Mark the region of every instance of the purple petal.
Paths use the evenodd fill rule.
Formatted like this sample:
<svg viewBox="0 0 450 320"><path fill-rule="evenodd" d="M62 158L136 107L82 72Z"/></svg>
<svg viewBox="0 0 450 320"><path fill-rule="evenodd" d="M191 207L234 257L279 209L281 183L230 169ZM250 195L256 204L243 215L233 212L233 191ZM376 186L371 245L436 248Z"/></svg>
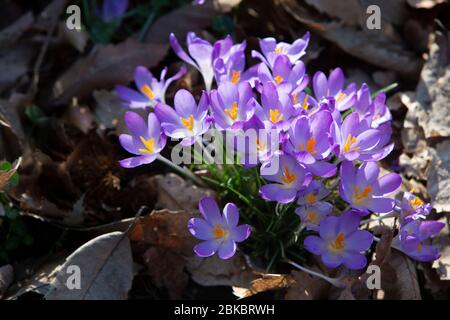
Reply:
<svg viewBox="0 0 450 320"><path fill-rule="evenodd" d="M339 224L338 225L339 220L338 218L334 216L330 216L325 219L321 222L319 231L320 235L320 237L326 241L333 239L337 236Z"/></svg>
<svg viewBox="0 0 450 320"><path fill-rule="evenodd" d="M251 228L249 225L245 224L238 226L231 231L231 238L236 242L241 242L245 240L250 236L251 232Z"/></svg>
<svg viewBox="0 0 450 320"><path fill-rule="evenodd" d="M156 159L156 155L154 153L153 155L145 156L141 156L133 157L121 160L119 162L120 165L125 168L134 168L141 165L146 164L148 164L152 162Z"/></svg>
<svg viewBox="0 0 450 320"><path fill-rule="evenodd" d="M361 269L365 267L367 263L367 260L365 256L359 253L345 252L342 257L344 265L348 268L352 270L357 270Z"/></svg>
<svg viewBox="0 0 450 320"><path fill-rule="evenodd" d="M346 239L345 241L346 249L350 250L350 251L359 253L360 252L365 251L369 249L373 241L373 234L365 230L357 230L349 235Z"/></svg>
<svg viewBox="0 0 450 320"><path fill-rule="evenodd" d="M318 236L310 235L312 236L307 236L304 241L304 245L305 249L312 253L316 255L320 255L326 250L324 241L319 237Z"/></svg>
<svg viewBox="0 0 450 320"><path fill-rule="evenodd" d="M188 118L195 113L197 109L197 105L194 98L190 92L184 89L180 89L175 95L174 99L174 103L175 109L178 115L184 118Z"/></svg>
<svg viewBox="0 0 450 320"><path fill-rule="evenodd" d="M292 202L295 198L298 192L294 189L288 189L284 188L279 184L268 184L262 186L259 191L262 197L267 200L276 201L282 203L287 203Z"/></svg>
<svg viewBox="0 0 450 320"><path fill-rule="evenodd" d="M383 176L379 179L378 178L377 186L376 195L383 195L388 194L393 192L399 188L402 182L402 180L401 176L395 173L390 173Z"/></svg>
<svg viewBox="0 0 450 320"><path fill-rule="evenodd" d="M182 48L179 43L177 39L173 33L171 33L169 38L170 44L172 48L179 58L198 69L198 65L192 60Z"/></svg>
<svg viewBox="0 0 450 320"><path fill-rule="evenodd" d="M235 204L231 203L227 203L224 208L223 213L224 211L224 218L230 228L231 229L237 226L239 219L239 213L238 209Z"/></svg>
<svg viewBox="0 0 450 320"><path fill-rule="evenodd" d="M328 251L324 251L321 257L323 262L327 267L331 268L335 268L342 264L343 260L342 256Z"/></svg>
<svg viewBox="0 0 450 320"><path fill-rule="evenodd" d="M202 242L194 247L194 251L198 256L203 257L208 257L214 255L218 248L220 244L221 243L215 240L211 240L213 241L206 241Z"/></svg>
<svg viewBox="0 0 450 320"><path fill-rule="evenodd" d="M231 239L227 239L220 245L218 250L218 254L220 258L225 260L230 258L235 254L236 250L236 242Z"/></svg>
<svg viewBox="0 0 450 320"><path fill-rule="evenodd" d="M213 231L211 225L206 222L205 220L197 218L191 218L188 223L188 228L191 234L195 237L201 240L210 240L214 239L214 236Z"/></svg>
<svg viewBox="0 0 450 320"><path fill-rule="evenodd" d="M200 200L199 205L199 210L202 215L207 222L213 227L217 224L222 224L222 218L220 210L217 203L213 198L209 197L205 197Z"/></svg>
<svg viewBox="0 0 450 320"><path fill-rule="evenodd" d="M328 80L328 87L330 91L330 96L335 96L338 92L342 90L344 86L344 76L342 70L339 68L335 68L330 74Z"/></svg>
<svg viewBox="0 0 450 320"><path fill-rule="evenodd" d="M386 198L373 198L369 200L365 203L365 207L376 213L387 213L392 211L395 203L394 200Z"/></svg>
<svg viewBox="0 0 450 320"><path fill-rule="evenodd" d="M135 145L135 140L131 135L125 134L121 134L119 137L119 141L121 145L124 149L130 153L137 155L140 155L139 149L140 147Z"/></svg>
<svg viewBox="0 0 450 320"><path fill-rule="evenodd" d="M136 91L129 88L123 86L117 85L115 88L117 94L123 101L127 102L127 105L131 108L141 108L143 109L147 107L152 105L152 103L147 97L140 93Z"/></svg>
<svg viewBox="0 0 450 320"><path fill-rule="evenodd" d="M141 137L147 138L148 132L147 124L146 123L141 116L134 112L126 112L124 116L125 123L127 127L133 136L137 138Z"/></svg>

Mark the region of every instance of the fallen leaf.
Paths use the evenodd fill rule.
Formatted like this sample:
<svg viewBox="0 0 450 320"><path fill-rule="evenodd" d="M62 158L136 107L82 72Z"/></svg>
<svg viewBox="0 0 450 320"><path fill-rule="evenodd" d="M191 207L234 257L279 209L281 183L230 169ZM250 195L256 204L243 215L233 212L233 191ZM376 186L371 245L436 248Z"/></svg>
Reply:
<svg viewBox="0 0 450 320"><path fill-rule="evenodd" d="M98 125L102 130L107 129L111 129L117 127L126 111L121 100L114 92L105 90L101 90L97 91L94 91L93 95L96 102L95 113Z"/></svg>
<svg viewBox="0 0 450 320"><path fill-rule="evenodd" d="M185 180L174 173L170 173L165 175L158 175L153 178L156 182L158 193L158 199L156 205L157 208L162 208L172 210L184 210L190 212L198 212L198 204L201 199L207 196L212 197L216 196L213 190L196 186L189 180Z"/></svg>
<svg viewBox="0 0 450 320"><path fill-rule="evenodd" d="M418 9L430 9L439 4L448 2L446 1L448 0L406 0L407 3L412 7Z"/></svg>
<svg viewBox="0 0 450 320"><path fill-rule="evenodd" d="M86 57L80 59L71 66L56 82L54 86L54 98L53 105L61 104L69 102L73 97L77 97L81 99L85 98L96 89L111 88L115 85L120 84L126 84L133 79L134 70L137 66L142 65L150 68L155 66L163 59L167 52L168 44L156 43L140 43L135 38L130 38L116 45L111 44L99 47Z"/></svg>
<svg viewBox="0 0 450 320"><path fill-rule="evenodd" d="M122 300L126 299L132 284L133 276L133 262L129 240L123 232L115 232L106 234L91 240L80 247L66 259L66 261L51 284L52 288L45 297L48 300ZM68 268L75 265L79 267L81 272L81 288L73 291L66 286L73 271L68 272Z"/></svg>
<svg viewBox="0 0 450 320"><path fill-rule="evenodd" d="M450 210L450 139L449 139L437 144L435 151L432 149L432 156L433 158L429 170L427 182L427 188L433 207L439 212L443 211L448 213Z"/></svg>
<svg viewBox="0 0 450 320"><path fill-rule="evenodd" d="M366 17L365 8L362 7L359 0L338 1L318 0L305 0L307 4L312 6L320 12L325 14L330 17L335 18L341 21L344 25L355 26L362 24L363 20L365 24Z"/></svg>
<svg viewBox="0 0 450 320"><path fill-rule="evenodd" d="M14 270L12 266L10 265L7 265L0 267L0 298L1 298L10 286L12 284L14 277Z"/></svg>
<svg viewBox="0 0 450 320"><path fill-rule="evenodd" d="M10 47L15 42L21 37L23 33L29 29L32 25L34 21L34 16L32 12L28 12L23 15L12 24L6 28L2 29L0 32L0 48Z"/></svg>
<svg viewBox="0 0 450 320"><path fill-rule="evenodd" d="M438 220L446 224L444 228L436 237L432 239L432 244L438 246L440 254L440 258L432 262L432 267L435 268L441 280L446 280L446 281L450 280L450 231L448 219L445 217Z"/></svg>
<svg viewBox="0 0 450 320"><path fill-rule="evenodd" d="M145 38L145 42L152 43L158 43L167 44L170 33L174 33L178 37L179 41L184 42L186 34L189 32L198 32L211 25L213 21L216 11L214 7L213 1L206 1L204 5L199 6L194 4L186 5L172 11L156 20L155 22L148 32Z"/></svg>
<svg viewBox="0 0 450 320"><path fill-rule="evenodd" d="M328 22L315 16L299 3L293 0L280 0L283 9L296 21L306 26L319 34L324 38L334 43L344 51L349 54L381 68L394 71L405 76L415 77L419 74L421 66L421 62L417 56L403 47L401 43L395 42L389 38L386 34L378 32L369 32L342 25L336 21Z"/></svg>
<svg viewBox="0 0 450 320"><path fill-rule="evenodd" d="M286 300L309 300L326 299L329 290L331 286L329 283L324 280L314 276L312 276L302 271L293 270L291 273L292 276L295 281L295 283L288 288L285 297ZM321 271L311 268L315 271Z"/></svg>
<svg viewBox="0 0 450 320"><path fill-rule="evenodd" d="M450 40L448 35L436 33L435 36L435 41L431 44L429 58L423 67L416 90L416 98L419 105L415 111L415 115L418 119L419 125L423 128L426 138L446 137L450 137L450 108L448 108L450 101L450 93L448 85L450 82Z"/></svg>
<svg viewBox="0 0 450 320"><path fill-rule="evenodd" d="M252 282L256 277L256 275L251 267L247 263L243 255L238 253L228 260L223 260L215 256L207 258L201 258L197 256L188 257L186 266L187 270L191 275L193 281L203 286L230 286L250 288Z"/></svg>
<svg viewBox="0 0 450 320"><path fill-rule="evenodd" d="M88 34L84 28L80 30L67 28L66 23L61 21L58 27L58 35L62 41L67 43L74 47L78 52L83 53L88 42L89 38Z"/></svg>
<svg viewBox="0 0 450 320"><path fill-rule="evenodd" d="M296 282L291 275L275 274L261 274L260 277L252 281L250 287L246 288L237 287L233 287L235 294L240 298L246 298L254 295L260 293L273 290L277 290L284 289L294 284Z"/></svg>

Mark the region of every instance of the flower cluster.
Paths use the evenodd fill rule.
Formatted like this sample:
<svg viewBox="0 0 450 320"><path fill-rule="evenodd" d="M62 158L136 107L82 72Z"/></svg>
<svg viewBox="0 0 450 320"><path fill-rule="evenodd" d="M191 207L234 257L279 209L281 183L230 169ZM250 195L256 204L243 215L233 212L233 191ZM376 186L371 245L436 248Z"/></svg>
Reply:
<svg viewBox="0 0 450 320"><path fill-rule="evenodd" d="M430 206L407 193L402 204L398 205L390 195L400 187L402 181L398 174L390 173L381 176L377 162L392 152L390 115L384 92L373 96L367 85L346 84L343 71L339 67L326 74L318 72L311 78L307 75L305 65L300 59L305 54L309 39L309 33L292 43L278 42L273 38L260 39L261 52L252 51L252 56L261 62L246 69L245 53L246 42L234 44L230 36L211 44L194 33L188 33L184 49L173 33L170 37L170 44L179 58L199 71L203 78L206 88L198 102L188 90L180 89L175 95L172 107L166 103L164 97L168 85L186 72L184 68L165 81L166 69L162 72L159 82L144 66L136 68L135 81L138 91L123 87L117 87L118 94L129 108L152 108L147 124L137 113L129 112L124 117L131 135L120 135L120 144L135 157L120 161L123 167L132 167L153 162L165 145L167 136L173 139L180 139L183 147L202 142L202 135L212 127L224 134L245 135L246 130L253 129L259 133L247 139L251 146L235 146L240 164L247 168L258 166L262 183L258 193L264 200L276 202L280 205L294 204L302 226L318 235L309 235L304 240L304 248L313 254L320 255L325 265L333 268L342 264L351 269L362 269L367 263L365 253L373 242L372 233L360 229L361 217L371 214L400 214L402 223L398 239L404 252L417 260L426 261L434 259L438 256L435 248L424 244L425 240L440 231L441 224L422 220L430 212ZM193 236L204 241L193 249L201 257L210 256L217 252L221 259L231 258L236 250L236 243L247 239L252 231L249 225L238 225L239 215L237 207L230 203L225 206L222 216L214 199L206 198L200 202L200 211L203 217L191 219L188 227ZM346 202L347 209L339 210L336 205L336 197ZM256 163L251 163L250 158L256 158Z"/></svg>

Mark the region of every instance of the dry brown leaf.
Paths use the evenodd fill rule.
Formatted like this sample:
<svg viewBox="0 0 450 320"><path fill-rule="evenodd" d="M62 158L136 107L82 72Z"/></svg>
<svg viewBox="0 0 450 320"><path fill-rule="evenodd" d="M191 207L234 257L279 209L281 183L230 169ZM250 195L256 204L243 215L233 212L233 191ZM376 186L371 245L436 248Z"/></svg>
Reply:
<svg viewBox="0 0 450 320"><path fill-rule="evenodd" d="M0 267L0 298L1 298L10 286L12 283L14 279L14 270L12 266L10 265L7 265Z"/></svg>
<svg viewBox="0 0 450 320"><path fill-rule="evenodd" d="M65 22L60 22L58 29L59 36L62 40L62 41L66 42L76 49L78 52L83 53L88 42L89 38L89 37L85 29L78 30L74 29L68 29Z"/></svg>
<svg viewBox="0 0 450 320"><path fill-rule="evenodd" d="M312 15L307 9L294 0L279 0L284 10L296 21L307 26L321 35L321 36L335 44L348 54L355 56L367 62L382 68L395 71L402 75L415 77L419 74L421 66L421 62L415 54L409 51L400 44L389 39L386 34L378 32L366 32L349 27L343 26L339 23L335 21L329 22L321 21L322 19Z"/></svg>
<svg viewBox="0 0 450 320"><path fill-rule="evenodd" d="M172 210L184 210L190 212L194 212L198 211L198 204L201 198L208 196L212 197L216 196L213 190L196 186L189 180L185 180L177 175L172 173L164 175L158 175L153 178L156 182L158 193L158 200L156 206L158 208L162 208Z"/></svg>
<svg viewBox="0 0 450 320"><path fill-rule="evenodd" d="M189 233L187 227L188 221L193 215L184 211L177 211L161 210L152 212L149 216L142 217L136 225L143 227L143 239L135 244L144 248L143 258L149 274L152 278L153 283L158 287L166 288L171 298L180 298L185 289L189 278L184 270L185 262L184 257L193 255L192 249L196 241Z"/></svg>
<svg viewBox="0 0 450 320"><path fill-rule="evenodd" d="M21 35L31 27L34 21L34 17L32 12L29 12L23 15L12 24L6 28L1 30L0 35L0 48L10 47Z"/></svg>
<svg viewBox="0 0 450 320"><path fill-rule="evenodd" d="M213 1L207 1L202 5L200 6L192 4L184 6L172 11L166 15L157 19L149 31L146 36L145 41L149 43L160 43L164 44L168 43L170 33L174 33L182 44L185 39L185 35L189 32L198 32L211 25L213 21L216 11L214 7Z"/></svg>
<svg viewBox="0 0 450 320"><path fill-rule="evenodd" d="M293 270L291 273L292 276L295 281L295 284L291 285L287 290L285 297L286 300L309 300L326 299L329 290L331 286L329 283L324 280L314 276L312 276L302 271ZM313 271L320 271L313 268Z"/></svg>
<svg viewBox="0 0 450 320"><path fill-rule="evenodd" d="M414 8L419 9L430 9L439 4L448 2L446 1L448 0L406 0L409 5Z"/></svg>
<svg viewBox="0 0 450 320"><path fill-rule="evenodd" d="M241 253L237 253L231 258L227 260L223 260L215 256L207 258L201 258L197 256L188 257L186 266L187 270L191 275L193 281L203 286L231 286L249 288L256 276L252 268L247 263L244 257Z"/></svg>
<svg viewBox="0 0 450 320"><path fill-rule="evenodd" d="M93 239L83 245L68 257L51 284L52 288L46 296L47 300L122 300L127 298L132 282L134 276L132 268L133 262L129 240L123 232L113 232ZM81 288L76 290L72 290L67 287L68 279L74 272L68 272L68 267L74 265L79 266L81 273Z"/></svg>
<svg viewBox="0 0 450 320"><path fill-rule="evenodd" d="M436 145L436 150L432 150L432 154L433 158L430 166L429 167L429 171L427 183L427 187L428 193L432 201L431 202L434 208L439 212L443 211L448 213L450 210L450 139L448 139Z"/></svg>
<svg viewBox="0 0 450 320"><path fill-rule="evenodd" d="M102 129L107 129L116 128L121 121L126 110L123 106L123 104L118 96L113 91L101 90L97 90L99 91L94 91L93 95L96 102L95 113L98 125ZM125 130L125 128L122 129Z"/></svg>
<svg viewBox="0 0 450 320"><path fill-rule="evenodd" d="M446 280L446 281L450 280L450 231L448 219L445 216L438 221L445 223L445 227L441 231L432 241L433 245L436 245L439 249L440 255L439 259L432 262L432 267L435 268L441 280Z"/></svg>
<svg viewBox="0 0 450 320"><path fill-rule="evenodd" d="M134 70L137 66L142 65L150 68L155 66L163 59L167 52L168 44L158 43L140 43L136 39L131 38L116 45L111 44L99 47L88 56L77 61L57 80L54 86L54 104L68 103L73 97L84 98L91 94L95 89L110 88L118 84L126 84L133 79Z"/></svg>
<svg viewBox="0 0 450 320"><path fill-rule="evenodd" d="M306 3L312 6L320 12L328 15L329 17L336 18L341 21L344 25L355 26L365 23L366 17L365 8L362 7L359 0L338 1L320 0L306 0Z"/></svg>
<svg viewBox="0 0 450 320"><path fill-rule="evenodd" d="M261 274L260 277L252 281L249 288L239 288L240 290L236 290L237 287L233 288L236 295L240 298L246 298L254 295L260 293L273 290L277 290L286 288L294 284L296 282L291 275L275 274Z"/></svg>
<svg viewBox="0 0 450 320"><path fill-rule="evenodd" d="M431 44L429 57L422 70L416 92L416 98L419 105L415 110L415 115L418 119L419 125L423 128L426 138L445 137L450 137L450 108L448 108L450 101L450 92L448 89L448 83L450 83L450 39L448 35L444 34L436 33L434 37L435 41Z"/></svg>

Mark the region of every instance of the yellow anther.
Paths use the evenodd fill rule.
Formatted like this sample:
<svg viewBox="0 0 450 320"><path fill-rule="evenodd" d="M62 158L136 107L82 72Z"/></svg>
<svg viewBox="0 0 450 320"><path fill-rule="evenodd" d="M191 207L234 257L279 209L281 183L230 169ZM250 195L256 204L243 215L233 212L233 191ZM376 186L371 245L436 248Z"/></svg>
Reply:
<svg viewBox="0 0 450 320"><path fill-rule="evenodd" d="M348 134L346 142L343 149L345 151L343 152L355 151L360 150L360 147L352 147L356 142L357 144L357 138L352 136L351 134Z"/></svg>
<svg viewBox="0 0 450 320"><path fill-rule="evenodd" d="M232 107L228 109L225 109L225 112L233 121L236 120L236 119L238 115L238 106L236 100L234 103L233 101Z"/></svg>
<svg viewBox="0 0 450 320"><path fill-rule="evenodd" d="M344 248L345 246L344 242L345 240L345 236L343 233L339 233L337 237L335 239L330 245L331 248L335 250L339 250Z"/></svg>
<svg viewBox="0 0 450 320"><path fill-rule="evenodd" d="M277 75L274 79L276 83L277 84L281 84L279 83L283 82L284 78L279 75Z"/></svg>
<svg viewBox="0 0 450 320"><path fill-rule="evenodd" d="M186 128L191 131L193 130L194 123L194 119L193 115L191 115L187 118L181 118L180 117L181 121Z"/></svg>
<svg viewBox="0 0 450 320"><path fill-rule="evenodd" d="M276 123L283 120L283 114L277 109L270 109L269 114L270 121L275 124Z"/></svg>
<svg viewBox="0 0 450 320"><path fill-rule="evenodd" d="M314 192L312 192L308 194L305 198L305 200L307 204L311 205L317 202L318 198Z"/></svg>
<svg viewBox="0 0 450 320"><path fill-rule="evenodd" d="M144 153L148 153L152 154L154 151L154 142L155 142L153 138L147 139L143 138L145 137L140 136L140 139L143 144L144 144L145 148L146 149L139 149L139 152Z"/></svg>
<svg viewBox="0 0 450 320"><path fill-rule="evenodd" d="M340 92L342 93L339 93L336 99L337 102L339 102L346 97L346 94L344 92Z"/></svg>
<svg viewBox="0 0 450 320"><path fill-rule="evenodd" d="M306 94L302 104L302 107L304 110L308 110L309 107L308 102L308 95Z"/></svg>
<svg viewBox="0 0 450 320"><path fill-rule="evenodd" d="M228 231L223 229L221 225L220 224L216 224L215 228L213 230L213 235L215 239L218 239L223 238L228 236Z"/></svg>
<svg viewBox="0 0 450 320"><path fill-rule="evenodd" d="M287 184L290 184L297 178L296 175L290 172L288 166L285 166L283 170L283 176L282 181Z"/></svg>
<svg viewBox="0 0 450 320"><path fill-rule="evenodd" d="M316 154L317 152L316 148L315 150L316 141L312 136L307 142L306 147L302 144L301 143L299 149L302 151L306 150L308 152L312 155Z"/></svg>
<svg viewBox="0 0 450 320"><path fill-rule="evenodd" d="M424 203L420 198L416 197L414 197L414 199L410 201L410 205L414 208L416 209L417 208L423 205L424 205Z"/></svg>
<svg viewBox="0 0 450 320"><path fill-rule="evenodd" d="M240 82L241 73L240 71L232 70L232 74L231 83L236 85L236 84Z"/></svg>
<svg viewBox="0 0 450 320"><path fill-rule="evenodd" d="M370 186L366 186L362 192L360 192L358 187L355 187L354 189L353 198L353 202L358 205L360 205L364 204L368 197L371 193L372 191L372 187Z"/></svg>
<svg viewBox="0 0 450 320"><path fill-rule="evenodd" d="M155 96L151 88L146 84L144 84L140 89L142 93L146 96L151 100L153 100Z"/></svg>

